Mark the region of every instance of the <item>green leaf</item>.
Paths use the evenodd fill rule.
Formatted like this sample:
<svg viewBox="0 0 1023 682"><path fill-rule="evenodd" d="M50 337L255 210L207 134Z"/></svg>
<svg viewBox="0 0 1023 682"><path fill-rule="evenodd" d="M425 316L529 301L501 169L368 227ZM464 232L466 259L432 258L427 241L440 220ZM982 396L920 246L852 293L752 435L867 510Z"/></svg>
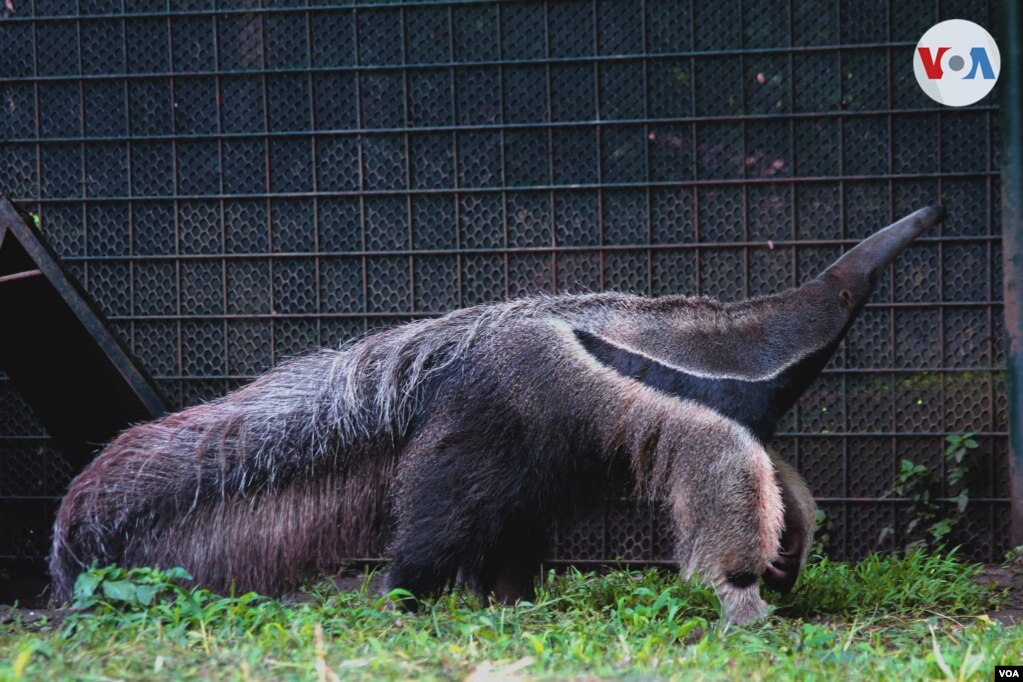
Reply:
<svg viewBox="0 0 1023 682"><path fill-rule="evenodd" d="M185 609L196 622L201 622L203 619L203 612L198 600L195 592L186 592L182 594L182 598L179 602L184 604Z"/></svg>
<svg viewBox="0 0 1023 682"><path fill-rule="evenodd" d="M806 638L803 642L803 648L810 648L822 646L829 644L835 639L835 634L831 632L821 632L823 633L814 634Z"/></svg>
<svg viewBox="0 0 1023 682"><path fill-rule="evenodd" d="M107 598L128 603L136 603L137 599L137 588L135 584L127 580L120 580L118 581L108 581L103 583L103 593Z"/></svg>
<svg viewBox="0 0 1023 682"><path fill-rule="evenodd" d="M933 539L937 541L951 532L951 522L947 518L932 525L929 531Z"/></svg>
<svg viewBox="0 0 1023 682"><path fill-rule="evenodd" d="M89 571L79 575L75 582L74 593L76 599L87 599L93 596L97 587L102 582L102 577L95 571Z"/></svg>
<svg viewBox="0 0 1023 682"><path fill-rule="evenodd" d="M154 602L156 596L160 589L160 586L150 585L140 585L136 587L136 597L139 604L148 606Z"/></svg>
<svg viewBox="0 0 1023 682"><path fill-rule="evenodd" d="M54 655L54 649L50 642L40 639L34 641L32 645L34 650L34 652L47 658L52 658Z"/></svg>
<svg viewBox="0 0 1023 682"><path fill-rule="evenodd" d="M374 609L380 609L386 602L396 602L410 598L415 598L411 592L407 590L399 588L395 588L390 591L379 598L374 603Z"/></svg>
<svg viewBox="0 0 1023 682"><path fill-rule="evenodd" d="M189 581L193 579L192 575L182 567L175 567L162 572L168 580L182 580Z"/></svg>

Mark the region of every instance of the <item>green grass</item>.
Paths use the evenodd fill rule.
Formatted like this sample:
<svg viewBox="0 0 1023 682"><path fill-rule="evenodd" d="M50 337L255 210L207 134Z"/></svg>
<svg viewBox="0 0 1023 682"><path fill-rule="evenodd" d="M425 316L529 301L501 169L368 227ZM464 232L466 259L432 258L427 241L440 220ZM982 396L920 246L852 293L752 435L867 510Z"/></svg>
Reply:
<svg viewBox="0 0 1023 682"><path fill-rule="evenodd" d="M288 604L254 595L226 598L180 587L167 574L146 570L100 569L78 583L78 609L60 622L0 624L0 679L335 679L493 679L509 675L537 679L841 679L992 679L994 664L1023 663L1023 626L1003 627L982 614L997 607L1003 594L978 580L979 569L951 556L916 553L900 557L873 557L852 566L823 560L809 566L790 597L770 596L778 611L764 624L725 629L718 625L718 603L709 589L659 570L548 574L534 603L508 607L484 605L465 595L451 594L428 603L415 615L393 608L393 595L381 597L366 589L343 593L323 584L308 591L308 602Z"/></svg>

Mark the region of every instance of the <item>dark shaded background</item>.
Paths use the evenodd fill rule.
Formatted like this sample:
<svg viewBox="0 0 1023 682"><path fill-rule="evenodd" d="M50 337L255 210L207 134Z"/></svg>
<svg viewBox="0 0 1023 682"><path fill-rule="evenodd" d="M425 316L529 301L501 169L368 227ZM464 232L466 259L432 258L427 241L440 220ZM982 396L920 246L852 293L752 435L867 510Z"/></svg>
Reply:
<svg viewBox="0 0 1023 682"><path fill-rule="evenodd" d="M856 558L875 548L882 528L905 515L905 503L881 499L903 457L940 467L945 433L979 433L967 524L957 537L977 559L998 559L1009 542L996 110L988 100L962 110L940 108L918 89L912 71L912 47L938 19L966 18L992 29L987 2L697 0L669 1L288 3L78 0L7 0L0 18L0 189L39 213L42 229L173 403L181 407L224 394L289 356L382 326L528 292L619 290L654 295L685 292L735 300L799 284L837 256L844 246L924 204L943 201L952 217L900 257L827 371L782 425L776 446L803 471L831 522L831 554ZM0 560L45 556L53 510L72 473L10 383L0 378ZM558 536L556 559L667 559L667 537L647 508L613 499Z"/></svg>

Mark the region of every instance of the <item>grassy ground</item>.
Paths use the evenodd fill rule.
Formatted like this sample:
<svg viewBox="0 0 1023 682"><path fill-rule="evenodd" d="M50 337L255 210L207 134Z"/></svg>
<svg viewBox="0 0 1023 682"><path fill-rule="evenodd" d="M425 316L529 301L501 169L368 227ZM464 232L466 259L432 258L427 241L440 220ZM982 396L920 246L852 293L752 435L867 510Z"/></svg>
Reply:
<svg viewBox="0 0 1023 682"><path fill-rule="evenodd" d="M822 561L809 566L792 596L772 598L778 609L765 624L725 630L717 625L717 603L710 590L658 570L548 575L535 603L508 607L483 605L455 593L429 603L415 615L400 611L366 586L353 592L322 585L308 591L302 601L287 603L251 595L228 599L180 588L164 573L102 569L79 583L78 610L30 622L26 611L13 612L0 627L0 679L345 679L507 679L511 678L720 679L992 679L995 664L1023 664L1023 625L1004 625L985 614L1006 603L1007 592L980 579L981 569L952 557L917 553L904 557L871 558L854 566Z"/></svg>

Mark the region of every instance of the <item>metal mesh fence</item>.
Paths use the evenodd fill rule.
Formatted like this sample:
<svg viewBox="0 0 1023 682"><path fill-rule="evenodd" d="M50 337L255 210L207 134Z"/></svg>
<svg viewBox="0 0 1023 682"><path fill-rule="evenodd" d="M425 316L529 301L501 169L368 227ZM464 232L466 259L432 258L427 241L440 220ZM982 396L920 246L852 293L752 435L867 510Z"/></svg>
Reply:
<svg viewBox="0 0 1023 682"><path fill-rule="evenodd" d="M883 497L903 457L941 469L945 434L978 433L966 523L956 537L977 559L999 558L1007 543L1006 401L1003 374L996 111L988 102L958 110L939 108L919 90L912 74L912 46L938 19L963 18L991 27L987 1L778 2L751 0L338 3L116 0L8 0L0 15L0 189L38 211L43 232L173 402L182 406L219 396L297 352L342 341L372 328L529 292L620 290L652 295L683 293L736 299L798 285L860 237L926 203L943 200L952 214L938 235L922 239L898 260L825 373L783 423L775 446L802 470L829 517L831 554L846 558L896 546L898 535L878 544L881 528L906 518L907 504ZM0 379L0 558L45 555L53 506L72 472L9 383ZM669 537L651 509L615 498L559 532L554 554L559 560L666 559Z"/></svg>

